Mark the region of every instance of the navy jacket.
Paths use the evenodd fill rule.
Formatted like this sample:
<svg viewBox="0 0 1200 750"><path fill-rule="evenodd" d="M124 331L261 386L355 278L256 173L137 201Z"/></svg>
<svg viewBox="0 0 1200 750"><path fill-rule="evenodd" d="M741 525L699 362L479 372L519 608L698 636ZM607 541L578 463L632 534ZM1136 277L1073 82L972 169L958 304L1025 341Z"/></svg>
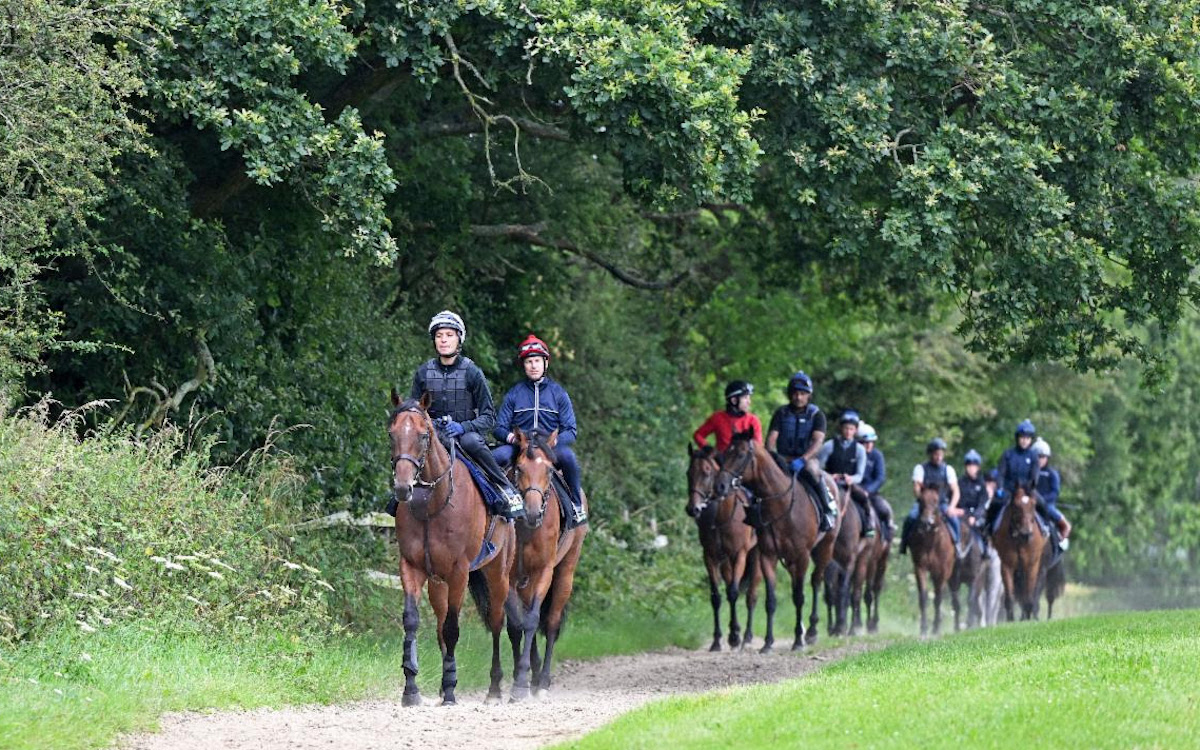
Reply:
<svg viewBox="0 0 1200 750"><path fill-rule="evenodd" d="M535 382L526 379L513 386L504 397L497 418L493 436L503 443L515 426L527 432L536 428L548 435L552 430L558 430L558 444L569 445L575 441L577 434L577 425L571 401L565 389L547 376Z"/></svg>
<svg viewBox="0 0 1200 750"><path fill-rule="evenodd" d="M1010 496L1014 493L1018 485L1028 486L1036 481L1038 470L1037 457L1031 448L1023 451L1015 446L1006 450L1001 457L998 468L999 474L999 486Z"/></svg>
<svg viewBox="0 0 1200 750"><path fill-rule="evenodd" d="M1044 503L1051 506L1055 505L1059 496L1061 484L1060 476L1056 469L1048 466L1038 472L1037 489L1039 495Z"/></svg>
<svg viewBox="0 0 1200 750"><path fill-rule="evenodd" d="M886 469L884 457L881 451L876 446L867 455L867 462L861 486L869 495L879 493L886 479Z"/></svg>

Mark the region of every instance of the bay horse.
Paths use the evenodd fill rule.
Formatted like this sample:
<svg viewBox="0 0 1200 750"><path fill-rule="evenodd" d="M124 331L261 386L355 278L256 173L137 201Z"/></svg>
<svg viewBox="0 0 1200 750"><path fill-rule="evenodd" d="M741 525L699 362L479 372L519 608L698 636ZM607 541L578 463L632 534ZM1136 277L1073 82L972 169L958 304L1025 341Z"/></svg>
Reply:
<svg viewBox="0 0 1200 750"><path fill-rule="evenodd" d="M716 503L713 488L719 468L713 447L696 448L689 442L688 501L685 511L696 520L701 547L710 585L710 596L713 612L713 638L710 651L720 651L722 634L720 620L721 595L719 586L723 583L730 610L729 643L731 647L744 647L752 641L752 618L757 599L757 587L762 577L757 558L757 533L747 521L746 510L741 493L731 492ZM747 613L745 634L742 638L737 613L737 599L743 590L746 594Z"/></svg>
<svg viewBox="0 0 1200 750"><path fill-rule="evenodd" d="M460 636L459 618L469 579L487 627L493 632L494 653L498 653L498 638L504 622L504 603L508 593L508 570L515 542L512 526L490 517L483 498L461 458L452 458L438 437L428 413L430 396L403 401L392 391L393 410L388 420L393 486L398 503L395 525L404 595L403 623L404 633L402 665L406 680L401 705L414 706L422 703L418 686L417 632L419 624L419 600L426 583L437 622L437 637L442 656L442 680L439 692L445 706L454 704L457 681L456 648ZM472 572L472 564L489 536L496 553L480 570Z"/></svg>
<svg viewBox="0 0 1200 750"><path fill-rule="evenodd" d="M923 637L929 633L927 614L927 574L933 589L934 611L933 635L939 634L941 627L941 607L942 597L954 568L955 560L955 547L949 529L942 516L938 486L922 485L918 498L919 509L917 522L913 527L908 545L914 568L920 613L920 633ZM951 590L951 600L957 629L960 609L956 590Z"/></svg>
<svg viewBox="0 0 1200 750"><path fill-rule="evenodd" d="M798 650L818 639L818 592L832 555L837 529L821 533L816 509L807 491L794 474L789 477L765 448L754 439L751 430L736 435L724 455L723 466L713 486L719 501L734 492L740 493L743 483L760 499L761 523L757 525L759 565L766 583L767 628L761 653L772 651L774 641L775 588L777 564L782 561L791 575L793 601L796 608L795 636L792 648ZM803 627L804 581L811 561L814 567L811 580L812 607L807 632ZM822 473L833 497L837 497L837 489L829 475Z"/></svg>
<svg viewBox="0 0 1200 750"><path fill-rule="evenodd" d="M530 697L531 691L542 696L550 689L553 650L560 634L588 526L580 526L563 531L560 496L553 482L557 430L545 437L536 430L525 433L517 428L513 465L516 487L523 498L526 516L516 522L516 548L510 571L511 588L508 604L508 632L513 650L514 672L512 700L517 701ZM495 650L489 699L499 699L501 671ZM536 635L540 631L546 637L544 660L538 654Z"/></svg>
<svg viewBox="0 0 1200 750"><path fill-rule="evenodd" d="M1065 553L1055 559L1053 542L1047 542L1044 549L1042 566L1044 581L1044 590L1047 601L1047 620L1051 619L1052 615L1054 602L1064 594L1066 582L1065 569Z"/></svg>
<svg viewBox="0 0 1200 750"><path fill-rule="evenodd" d="M1000 558L1006 616L1009 621L1014 620L1014 603L1020 603L1022 620L1037 619L1042 570L1041 566L1047 540L1036 517L1036 503L1031 490L1019 486L1002 512L993 537L993 543Z"/></svg>
<svg viewBox="0 0 1200 750"><path fill-rule="evenodd" d="M867 632L872 633L878 632L879 614L879 604L886 577L890 554L891 542L887 540L881 528L871 542L864 556L864 585L863 600L866 605L867 615ZM857 606L851 626L851 635L856 634L861 626Z"/></svg>
<svg viewBox="0 0 1200 750"><path fill-rule="evenodd" d="M967 586L967 609L966 628L993 626L997 624L1002 588L999 559L995 550L984 543L975 527L964 523L956 550L956 564L949 584L956 598L960 587Z"/></svg>
<svg viewBox="0 0 1200 750"><path fill-rule="evenodd" d="M862 520L858 510L852 507L851 488L839 485L839 505L843 511L834 545L831 562L825 573L825 593L830 636L854 635L861 626L861 605L863 586L867 571L868 553L873 551L874 538L862 537L863 527ZM853 609L854 625L847 625L849 608Z"/></svg>

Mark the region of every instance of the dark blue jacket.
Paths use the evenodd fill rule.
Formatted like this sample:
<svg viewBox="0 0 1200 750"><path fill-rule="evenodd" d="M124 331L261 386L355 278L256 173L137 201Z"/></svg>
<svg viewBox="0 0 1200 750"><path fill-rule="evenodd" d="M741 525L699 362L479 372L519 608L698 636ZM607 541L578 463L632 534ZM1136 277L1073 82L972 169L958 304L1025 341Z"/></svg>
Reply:
<svg viewBox="0 0 1200 750"><path fill-rule="evenodd" d="M496 439L503 443L514 427L527 432L536 428L546 434L558 429L557 443L567 446L575 441L577 433L576 421L571 400L563 387L548 377L544 377L536 382L526 379L513 386L506 394L501 405L493 434Z"/></svg>
<svg viewBox="0 0 1200 750"><path fill-rule="evenodd" d="M876 446L867 455L867 463L863 479L860 486L869 494L876 494L881 490L886 478L886 469L884 457L881 451Z"/></svg>
<svg viewBox="0 0 1200 750"><path fill-rule="evenodd" d="M1047 505L1053 506L1056 503L1060 493L1061 481L1060 476L1056 469L1048 466L1046 468L1039 471L1037 482L1037 491L1043 502Z"/></svg>
<svg viewBox="0 0 1200 750"><path fill-rule="evenodd" d="M1036 480L1038 469L1037 457L1031 447L1023 451L1015 446L1006 450L1001 457L998 468L999 474L999 486L1010 496L1014 493L1018 485L1028 486Z"/></svg>

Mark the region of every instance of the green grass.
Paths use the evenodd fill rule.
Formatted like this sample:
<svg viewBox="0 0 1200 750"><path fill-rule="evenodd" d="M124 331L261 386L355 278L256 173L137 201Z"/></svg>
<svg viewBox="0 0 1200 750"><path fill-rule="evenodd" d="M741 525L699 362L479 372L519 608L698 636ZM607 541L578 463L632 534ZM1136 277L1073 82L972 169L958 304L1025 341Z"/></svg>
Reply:
<svg viewBox="0 0 1200 750"><path fill-rule="evenodd" d="M349 636L321 641L251 633L214 635L197 632L157 631L143 623L121 623L88 635L68 626L48 632L39 640L16 648L0 646L0 747L10 750L53 748L65 750L108 746L119 733L154 729L162 712L333 702L371 697L398 697L403 684L400 633L386 637ZM670 615L632 614L599 618L575 617L570 620L556 657L577 659L640 651L672 645L697 646L704 613L689 611ZM490 636L470 611L459 647L460 690L486 687L490 662ZM435 697L441 669L430 611L426 608L422 617L419 682L426 697ZM511 657L505 637L502 656L506 671L505 689L511 686Z"/></svg>
<svg viewBox="0 0 1200 750"><path fill-rule="evenodd" d="M660 701L620 718L600 731L562 747L587 748L730 747L883 748L897 747L998 748L1179 748L1200 746L1200 638L1196 637L1200 611L1181 611L1098 615L1045 623L1005 625L999 628L968 632L929 643L909 642L847 660L811 676L784 683Z"/></svg>

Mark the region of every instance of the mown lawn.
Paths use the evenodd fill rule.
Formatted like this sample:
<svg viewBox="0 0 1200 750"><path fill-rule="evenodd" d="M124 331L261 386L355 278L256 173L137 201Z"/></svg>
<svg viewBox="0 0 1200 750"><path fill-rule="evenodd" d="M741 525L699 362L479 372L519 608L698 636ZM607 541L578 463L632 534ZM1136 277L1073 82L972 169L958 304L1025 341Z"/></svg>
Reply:
<svg viewBox="0 0 1200 750"><path fill-rule="evenodd" d="M859 748L1200 748L1200 611L1130 612L972 631L934 641L905 643L836 664L818 674L781 684L725 691L658 702L625 716L566 748L752 747Z"/></svg>

